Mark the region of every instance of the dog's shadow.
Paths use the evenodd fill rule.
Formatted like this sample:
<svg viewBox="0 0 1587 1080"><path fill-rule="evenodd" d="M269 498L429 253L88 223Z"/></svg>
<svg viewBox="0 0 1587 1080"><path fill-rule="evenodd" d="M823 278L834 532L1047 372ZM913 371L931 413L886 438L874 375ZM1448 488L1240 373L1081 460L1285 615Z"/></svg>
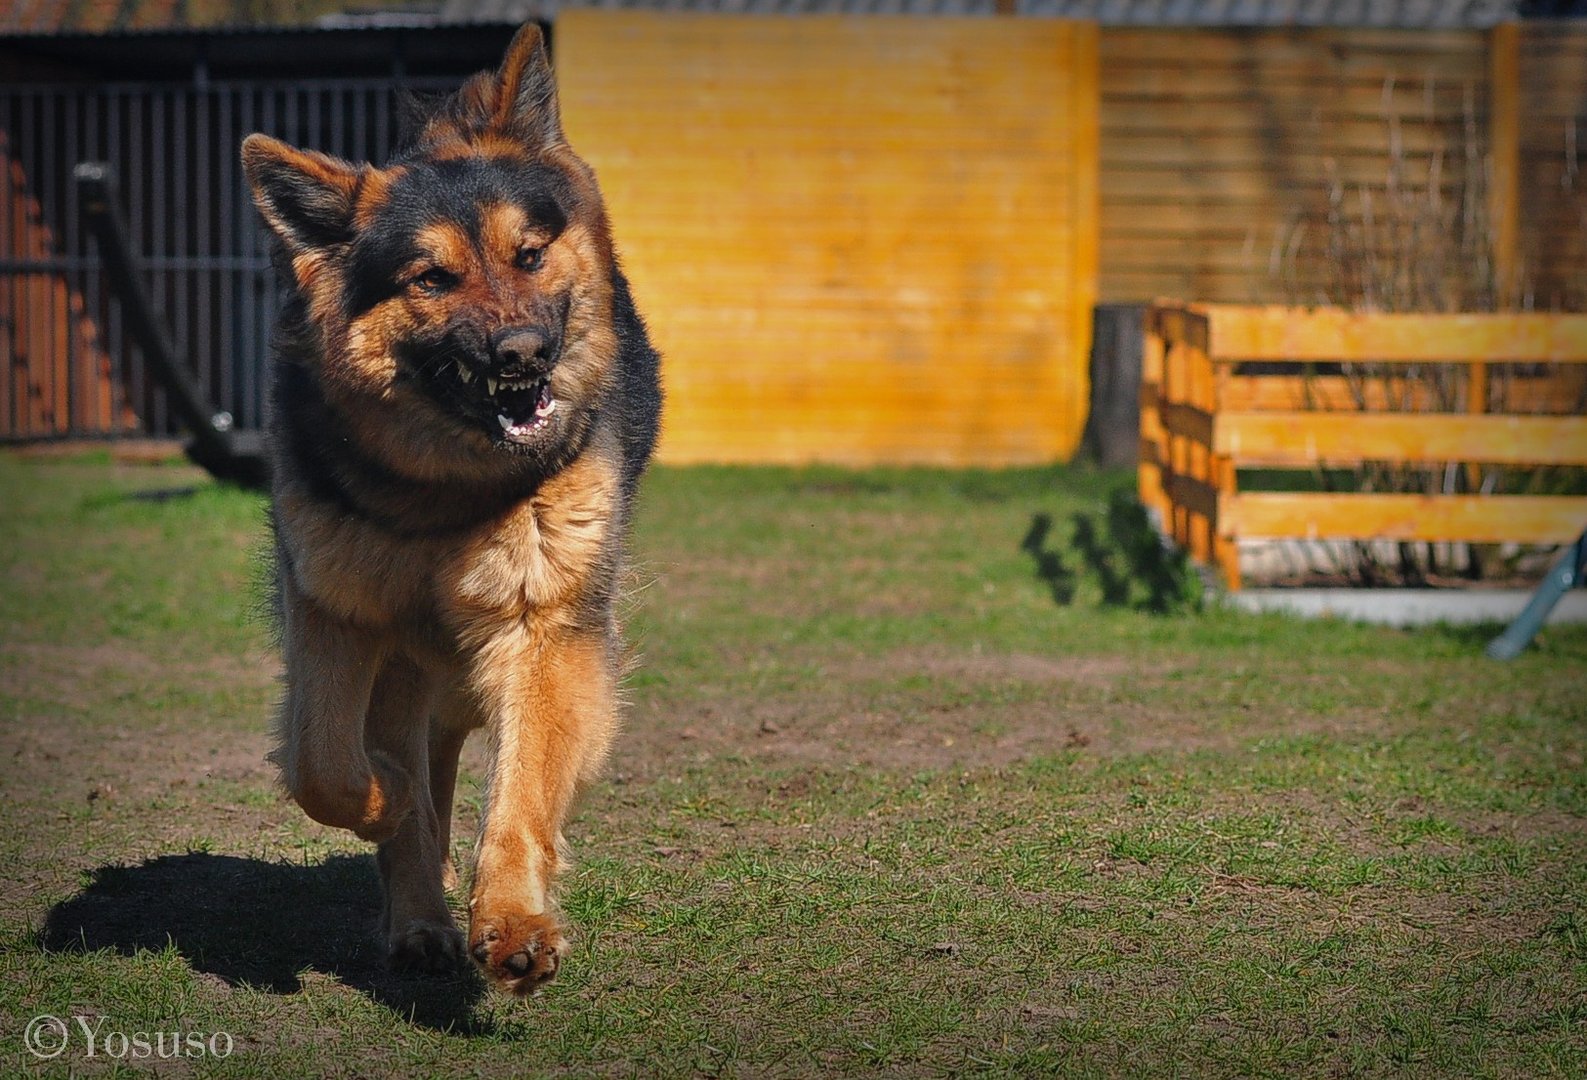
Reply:
<svg viewBox="0 0 1587 1080"><path fill-rule="evenodd" d="M43 949L53 952L86 952L109 948L129 956L140 950L176 949L194 970L211 974L229 983L284 994L300 991L305 970L328 974L415 1024L440 1030L476 1032L490 1023L475 1017L473 1008L484 992L483 983L471 969L448 976L403 974L389 971L374 929L379 916L380 884L372 857L338 855L308 866L205 853L160 856L138 865L101 867L82 891L50 909L39 937Z"/></svg>

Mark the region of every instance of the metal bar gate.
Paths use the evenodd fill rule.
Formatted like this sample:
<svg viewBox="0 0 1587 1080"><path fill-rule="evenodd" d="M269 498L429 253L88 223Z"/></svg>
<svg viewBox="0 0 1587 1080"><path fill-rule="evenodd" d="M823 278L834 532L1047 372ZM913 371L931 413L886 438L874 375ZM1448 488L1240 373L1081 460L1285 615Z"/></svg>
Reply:
<svg viewBox="0 0 1587 1080"><path fill-rule="evenodd" d="M175 433L176 420L104 282L96 249L76 210L71 171L79 161L107 161L120 179L120 201L145 288L172 337L177 355L193 358L197 386L244 431L263 428L269 331L279 300L265 233L250 202L236 154L243 136L255 130L353 160L386 161L398 140L404 94L448 92L455 79L394 77L383 78L176 83L0 86L0 441Z"/></svg>

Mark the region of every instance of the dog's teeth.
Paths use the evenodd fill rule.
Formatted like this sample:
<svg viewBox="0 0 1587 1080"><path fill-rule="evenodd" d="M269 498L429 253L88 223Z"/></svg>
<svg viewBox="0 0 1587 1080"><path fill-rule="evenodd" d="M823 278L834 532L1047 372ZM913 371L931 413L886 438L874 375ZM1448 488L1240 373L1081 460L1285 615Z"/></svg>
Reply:
<svg viewBox="0 0 1587 1080"><path fill-rule="evenodd" d="M497 418L500 425L504 431L511 431L515 425L511 419L504 414L498 414Z"/></svg>
<svg viewBox="0 0 1587 1080"><path fill-rule="evenodd" d="M549 417L555 411L557 403L555 399L552 399L543 406L535 409L535 417L542 419Z"/></svg>
<svg viewBox="0 0 1587 1080"><path fill-rule="evenodd" d="M486 379L487 387L489 395L494 396L497 392L498 382L495 378L487 377Z"/></svg>
<svg viewBox="0 0 1587 1080"><path fill-rule="evenodd" d="M473 382L474 374L468 366L460 362L457 365L459 376L465 384Z"/></svg>

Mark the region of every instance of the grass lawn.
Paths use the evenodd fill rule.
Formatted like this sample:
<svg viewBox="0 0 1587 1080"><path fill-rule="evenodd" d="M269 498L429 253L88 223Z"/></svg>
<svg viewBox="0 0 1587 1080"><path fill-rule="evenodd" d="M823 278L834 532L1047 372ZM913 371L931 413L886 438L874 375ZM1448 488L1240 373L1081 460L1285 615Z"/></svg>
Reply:
<svg viewBox="0 0 1587 1080"><path fill-rule="evenodd" d="M1539 1077L1587 1072L1587 631L1555 629L1509 666L1479 655L1490 629L1403 632L1215 611L1164 616L1109 603L1068 540L1076 512L1099 514L1126 476L1066 469L997 472L657 469L647 481L638 528L630 633L639 656L625 736L569 832L579 862L563 894L579 940L557 983L528 1003L494 999L468 973L449 980L387 975L373 937L377 880L367 846L312 823L278 795L263 757L277 665L256 609L262 500L211 484L190 468L0 459L0 1075L98 1074L117 1067L115 1032L227 1033L230 1057L185 1059L176 1071L246 1076L1378 1074ZM58 1058L38 1063L22 1046L27 1020L45 1013L68 1019L72 1040ZM461 791L460 855L478 811L480 753L471 747ZM1021 541L1038 513L1055 521L1044 580ZM98 1032L92 1057L78 1025Z"/></svg>

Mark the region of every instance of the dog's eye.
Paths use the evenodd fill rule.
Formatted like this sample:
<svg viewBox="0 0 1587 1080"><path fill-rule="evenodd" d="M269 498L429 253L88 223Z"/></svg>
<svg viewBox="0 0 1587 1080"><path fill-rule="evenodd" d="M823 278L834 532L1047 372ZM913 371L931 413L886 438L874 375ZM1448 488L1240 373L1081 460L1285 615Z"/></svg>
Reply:
<svg viewBox="0 0 1587 1080"><path fill-rule="evenodd" d="M515 265L520 269L532 272L539 269L543 260L544 248L524 248L519 251L515 260Z"/></svg>
<svg viewBox="0 0 1587 1080"><path fill-rule="evenodd" d="M429 293L438 293L446 291L456 283L456 276L441 268L437 267L427 270L413 279L413 283L422 290Z"/></svg>

